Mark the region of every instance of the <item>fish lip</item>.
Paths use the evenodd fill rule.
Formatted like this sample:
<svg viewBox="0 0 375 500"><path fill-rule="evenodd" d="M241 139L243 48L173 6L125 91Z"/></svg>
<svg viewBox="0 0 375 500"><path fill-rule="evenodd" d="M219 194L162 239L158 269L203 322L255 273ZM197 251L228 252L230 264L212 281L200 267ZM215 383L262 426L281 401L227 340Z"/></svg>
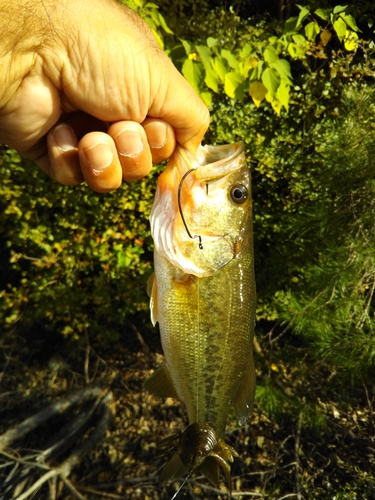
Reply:
<svg viewBox="0 0 375 500"><path fill-rule="evenodd" d="M195 173L196 179L200 181L206 181L214 179L219 179L238 169L242 166L242 162L244 167L246 164L244 159L239 158L244 151L245 147L244 142L240 141L232 145L212 146L201 146L198 151L196 160L197 166Z"/></svg>

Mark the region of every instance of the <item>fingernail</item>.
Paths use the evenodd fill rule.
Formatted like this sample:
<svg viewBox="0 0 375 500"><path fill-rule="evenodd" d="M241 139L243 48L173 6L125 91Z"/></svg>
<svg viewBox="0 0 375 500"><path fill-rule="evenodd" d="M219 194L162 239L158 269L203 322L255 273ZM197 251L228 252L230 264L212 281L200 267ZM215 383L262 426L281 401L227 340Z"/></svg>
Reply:
<svg viewBox="0 0 375 500"><path fill-rule="evenodd" d="M97 171L102 171L112 163L114 154L110 145L105 143L97 143L83 151L86 159L93 169Z"/></svg>
<svg viewBox="0 0 375 500"><path fill-rule="evenodd" d="M78 143L77 138L72 129L68 125L62 124L56 127L53 133L53 138L57 146L63 151L68 151L76 148Z"/></svg>
<svg viewBox="0 0 375 500"><path fill-rule="evenodd" d="M113 137L116 143L116 146L119 154L123 156L127 156L131 157L136 156L143 150L143 144L141 136L139 132L123 128L117 135Z"/></svg>
<svg viewBox="0 0 375 500"><path fill-rule="evenodd" d="M144 128L147 134L148 141L150 146L156 148L160 148L164 146L167 141L167 137L168 127L164 123L158 122L153 122L145 125Z"/></svg>

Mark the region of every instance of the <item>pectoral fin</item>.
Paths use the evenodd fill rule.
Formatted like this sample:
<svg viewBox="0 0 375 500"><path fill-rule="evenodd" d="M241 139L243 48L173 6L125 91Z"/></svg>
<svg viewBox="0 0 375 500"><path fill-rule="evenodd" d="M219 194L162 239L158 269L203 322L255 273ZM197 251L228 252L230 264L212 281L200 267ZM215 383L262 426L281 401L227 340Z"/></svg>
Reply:
<svg viewBox="0 0 375 500"><path fill-rule="evenodd" d="M256 380L254 363L253 356L252 352L251 354L246 372L245 372L240 386L236 396L234 400L234 406L237 417L239 420L240 425L245 425L252 411L253 407L255 391L255 378Z"/></svg>
<svg viewBox="0 0 375 500"><path fill-rule="evenodd" d="M147 292L150 298L150 309L151 321L153 325L154 327L158 321L158 310L157 289L157 285L155 277L155 273L153 273L148 280L147 285Z"/></svg>
<svg viewBox="0 0 375 500"><path fill-rule="evenodd" d="M158 397L171 397L179 400L179 397L174 386L170 373L166 364L164 363L159 366L149 378L144 382L143 387L152 394Z"/></svg>

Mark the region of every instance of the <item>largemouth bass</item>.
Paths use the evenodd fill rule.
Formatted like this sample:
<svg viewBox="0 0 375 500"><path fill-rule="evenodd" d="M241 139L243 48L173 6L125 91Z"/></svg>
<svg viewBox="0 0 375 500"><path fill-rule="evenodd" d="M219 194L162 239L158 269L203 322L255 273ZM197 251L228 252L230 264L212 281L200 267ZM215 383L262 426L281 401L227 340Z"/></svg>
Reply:
<svg viewBox="0 0 375 500"><path fill-rule="evenodd" d="M255 375L252 347L255 312L255 288L253 254L251 185L249 169L246 165L243 142L232 145L199 147L195 158L179 146L158 179L156 195L150 216L151 228L155 246L154 259L155 271L149 282L151 317L153 324L159 323L165 361L145 383L145 388L157 396L179 398L186 406L190 426L171 444L174 454L161 473L161 480L189 473L198 467L213 484L217 484L221 466L230 487L230 463L237 454L223 439L229 411L233 403L240 424L245 425L252 410L255 387Z"/></svg>

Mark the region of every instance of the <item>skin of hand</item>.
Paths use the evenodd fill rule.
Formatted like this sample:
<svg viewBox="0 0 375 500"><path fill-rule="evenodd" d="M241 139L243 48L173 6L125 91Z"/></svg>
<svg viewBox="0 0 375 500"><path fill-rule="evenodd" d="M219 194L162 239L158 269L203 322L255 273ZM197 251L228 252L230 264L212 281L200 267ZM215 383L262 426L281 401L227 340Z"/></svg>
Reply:
<svg viewBox="0 0 375 500"><path fill-rule="evenodd" d="M54 180L67 185L75 185L85 180L90 188L101 193L118 188L122 182L141 178L149 172L153 163L158 163L171 156L177 141L193 154L201 142L209 124L209 114L207 108L158 45L148 25L130 9L111 0L0 0L0 141L17 150L20 154L33 160Z"/></svg>

